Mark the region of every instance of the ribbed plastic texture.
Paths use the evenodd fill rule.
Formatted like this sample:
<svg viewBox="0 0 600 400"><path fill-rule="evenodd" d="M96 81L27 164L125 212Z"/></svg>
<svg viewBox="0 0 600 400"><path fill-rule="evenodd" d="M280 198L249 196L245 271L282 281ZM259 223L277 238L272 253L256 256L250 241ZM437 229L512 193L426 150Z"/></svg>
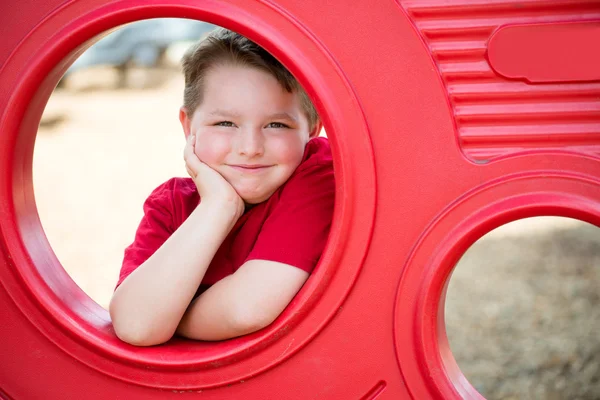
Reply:
<svg viewBox="0 0 600 400"><path fill-rule="evenodd" d="M552 23L575 21L600 21L600 1L554 1L458 0L454 1L436 0L401 1L400 3L410 16L430 50L444 82L455 117L461 147L468 157L479 162L484 162L496 157L528 149L559 148L600 155L600 82L530 84L524 81L506 79L495 73L491 67L486 56L488 40L499 27L507 24ZM589 51L599 51L600 44L589 41Z"/></svg>

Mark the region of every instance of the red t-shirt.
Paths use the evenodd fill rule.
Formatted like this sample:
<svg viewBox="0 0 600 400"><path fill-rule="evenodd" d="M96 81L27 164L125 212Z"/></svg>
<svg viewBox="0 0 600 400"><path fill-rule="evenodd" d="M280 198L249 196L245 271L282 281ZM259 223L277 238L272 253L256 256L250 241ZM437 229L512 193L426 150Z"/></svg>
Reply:
<svg viewBox="0 0 600 400"><path fill-rule="evenodd" d="M332 159L329 144L326 138L319 137L309 140L301 163L288 180L267 200L249 209L239 219L216 253L206 272L198 293L225 277L233 273L248 260L258 259L275 261L292 265L308 272L312 271L322 254L329 232L333 214L335 186ZM126 249L117 287L134 270L152 255L188 217L199 203L200 198L193 180L189 178L172 178L154 190L144 203L144 216L137 230L134 242Z"/></svg>

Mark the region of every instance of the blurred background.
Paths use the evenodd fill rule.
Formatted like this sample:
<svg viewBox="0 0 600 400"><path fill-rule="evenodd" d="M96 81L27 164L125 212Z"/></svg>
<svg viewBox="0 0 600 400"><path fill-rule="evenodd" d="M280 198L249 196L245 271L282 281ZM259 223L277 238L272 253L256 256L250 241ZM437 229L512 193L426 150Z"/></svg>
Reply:
<svg viewBox="0 0 600 400"><path fill-rule="evenodd" d="M59 260L76 283L97 303L106 309L117 280L124 248L131 243L142 214L142 203L155 187L173 176L186 176L182 155L184 138L178 119L178 111L182 102L183 84L179 60L189 45L207 34L215 26L199 21L171 19L153 19L132 23L110 32L86 51L69 69L50 98L41 121L35 145L33 173L36 200L43 228ZM600 229L584 222L563 218L541 217L514 222L494 230L474 244L459 262L450 281L445 308L447 331L452 351L463 373L480 393L489 399L600 399Z"/></svg>

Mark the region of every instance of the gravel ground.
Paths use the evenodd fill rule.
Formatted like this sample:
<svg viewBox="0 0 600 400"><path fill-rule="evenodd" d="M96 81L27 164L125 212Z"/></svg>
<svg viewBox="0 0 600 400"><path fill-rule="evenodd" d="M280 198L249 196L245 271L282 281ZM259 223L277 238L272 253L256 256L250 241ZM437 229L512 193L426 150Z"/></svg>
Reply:
<svg viewBox="0 0 600 400"><path fill-rule="evenodd" d="M573 220L548 218L522 221L504 226L481 239L463 256L452 277L446 303L447 330L452 350L464 374L487 399L600 399L600 231L596 227ZM86 293L103 307L107 307L117 277L124 248L130 243L142 214L141 204L156 185L172 176L185 176L181 153L184 141L177 117L183 85L177 73L168 70L147 72L133 71L127 89L111 90L118 77L112 70L99 69L79 73L66 83L67 90L55 91L46 109L36 143L34 159L34 185L40 217L50 242L66 270Z"/></svg>

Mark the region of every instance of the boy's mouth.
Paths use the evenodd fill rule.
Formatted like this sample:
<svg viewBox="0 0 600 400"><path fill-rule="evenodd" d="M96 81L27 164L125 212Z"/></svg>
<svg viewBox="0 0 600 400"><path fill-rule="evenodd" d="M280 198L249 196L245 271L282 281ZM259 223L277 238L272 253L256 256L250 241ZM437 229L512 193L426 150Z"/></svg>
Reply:
<svg viewBox="0 0 600 400"><path fill-rule="evenodd" d="M261 172L271 167L273 165L251 164L230 164L229 166L234 169L243 172L250 173L254 173Z"/></svg>

